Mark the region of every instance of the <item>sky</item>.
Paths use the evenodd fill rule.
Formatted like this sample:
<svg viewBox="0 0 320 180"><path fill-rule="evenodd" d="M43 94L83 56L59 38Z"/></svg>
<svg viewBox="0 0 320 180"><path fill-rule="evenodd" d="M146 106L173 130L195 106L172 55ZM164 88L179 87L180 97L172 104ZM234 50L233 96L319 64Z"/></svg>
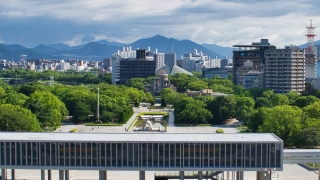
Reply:
<svg viewBox="0 0 320 180"><path fill-rule="evenodd" d="M63 43L73 46L104 39L110 41L130 43L142 38L147 38L158 34L179 40L188 39L200 44L205 43L229 47L236 44L250 44L264 38L268 38L271 44L281 47L285 45L299 45L308 42L305 36L307 32L305 27L313 20L313 24L316 28L314 33L319 34L314 40L320 40L320 0L314 0L189 0L65 0L0 0L0 43L9 44L20 44L30 48L41 44Z"/></svg>

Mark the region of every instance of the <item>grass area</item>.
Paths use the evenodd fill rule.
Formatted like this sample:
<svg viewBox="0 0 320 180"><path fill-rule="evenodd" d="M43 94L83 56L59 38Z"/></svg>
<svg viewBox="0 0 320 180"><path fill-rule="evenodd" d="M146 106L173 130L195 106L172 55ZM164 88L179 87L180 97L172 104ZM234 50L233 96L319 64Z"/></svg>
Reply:
<svg viewBox="0 0 320 180"><path fill-rule="evenodd" d="M78 131L78 128L74 128L72 129L68 132L73 133Z"/></svg>
<svg viewBox="0 0 320 180"><path fill-rule="evenodd" d="M212 124L175 124L175 126L181 127L194 126L212 126Z"/></svg>
<svg viewBox="0 0 320 180"><path fill-rule="evenodd" d="M96 123L86 123L85 126L123 126L123 124L119 124L109 123L100 123L102 124Z"/></svg>
<svg viewBox="0 0 320 180"><path fill-rule="evenodd" d="M170 108L170 106L148 106L148 109L159 109Z"/></svg>
<svg viewBox="0 0 320 180"><path fill-rule="evenodd" d="M222 129L218 129L217 128L216 133L224 133L224 130Z"/></svg>
<svg viewBox="0 0 320 180"><path fill-rule="evenodd" d="M313 164L311 163L306 163L306 165L312 168L313 168ZM319 163L316 163L315 166L315 168L319 168Z"/></svg>

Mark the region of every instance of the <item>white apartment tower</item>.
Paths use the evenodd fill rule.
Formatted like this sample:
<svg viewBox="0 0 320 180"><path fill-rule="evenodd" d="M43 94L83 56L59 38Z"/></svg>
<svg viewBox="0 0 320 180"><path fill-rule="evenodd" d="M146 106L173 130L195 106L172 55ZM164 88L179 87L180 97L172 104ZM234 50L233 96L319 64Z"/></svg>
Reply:
<svg viewBox="0 0 320 180"><path fill-rule="evenodd" d="M269 49L265 50L266 65L265 70L265 87L274 90L275 93L286 93L290 91L298 92L298 93L302 92L305 88L305 50L300 48L296 46L287 46L283 49Z"/></svg>

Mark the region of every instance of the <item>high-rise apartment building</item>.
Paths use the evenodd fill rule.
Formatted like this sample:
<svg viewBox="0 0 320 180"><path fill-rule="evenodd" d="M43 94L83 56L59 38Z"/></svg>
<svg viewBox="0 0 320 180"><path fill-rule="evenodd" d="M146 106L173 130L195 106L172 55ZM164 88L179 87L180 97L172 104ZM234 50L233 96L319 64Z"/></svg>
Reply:
<svg viewBox="0 0 320 180"><path fill-rule="evenodd" d="M131 48L124 48L124 52L117 51L119 52L117 53L112 55L111 59L112 61L112 83L115 84L124 84L129 80L132 78L144 78L152 76L155 76L156 62L153 57L149 56L147 56L146 50L140 49L136 50L135 54L131 50ZM136 55L135 58L131 56Z"/></svg>
<svg viewBox="0 0 320 180"><path fill-rule="evenodd" d="M239 49L233 51L233 73L232 71L233 76L233 80L235 84L239 84L241 82L238 82L239 79L243 79L243 77L237 77L240 75L245 75L242 73L237 73L239 70L239 68L243 67L244 63L248 61L248 60L253 63L253 67L264 66L266 61L265 56L265 50L270 49L276 49L276 46L272 45L271 46L267 39L261 39L261 41L259 42L254 42L250 45L234 45L232 46L238 48ZM249 69L248 72L250 71Z"/></svg>
<svg viewBox="0 0 320 180"><path fill-rule="evenodd" d="M275 93L286 93L290 91L298 92L298 93L302 92L305 88L305 50L300 48L296 46L287 46L283 49L267 49L265 52L266 65L265 70L265 87L274 90Z"/></svg>

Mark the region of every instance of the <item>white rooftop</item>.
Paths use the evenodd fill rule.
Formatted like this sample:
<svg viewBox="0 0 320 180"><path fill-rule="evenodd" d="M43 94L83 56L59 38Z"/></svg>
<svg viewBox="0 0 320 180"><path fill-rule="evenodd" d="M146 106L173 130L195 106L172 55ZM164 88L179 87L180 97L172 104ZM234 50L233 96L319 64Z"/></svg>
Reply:
<svg viewBox="0 0 320 180"><path fill-rule="evenodd" d="M153 133L108 133L43 133L10 132L9 132L2 132L0 135L0 141L5 141L9 142L16 141L18 142L23 141L31 141L35 142L39 141L50 142L71 142L69 141L78 142L252 142L260 143L275 142L282 142L282 140L273 134L269 133L237 133L233 134L213 133Z"/></svg>

